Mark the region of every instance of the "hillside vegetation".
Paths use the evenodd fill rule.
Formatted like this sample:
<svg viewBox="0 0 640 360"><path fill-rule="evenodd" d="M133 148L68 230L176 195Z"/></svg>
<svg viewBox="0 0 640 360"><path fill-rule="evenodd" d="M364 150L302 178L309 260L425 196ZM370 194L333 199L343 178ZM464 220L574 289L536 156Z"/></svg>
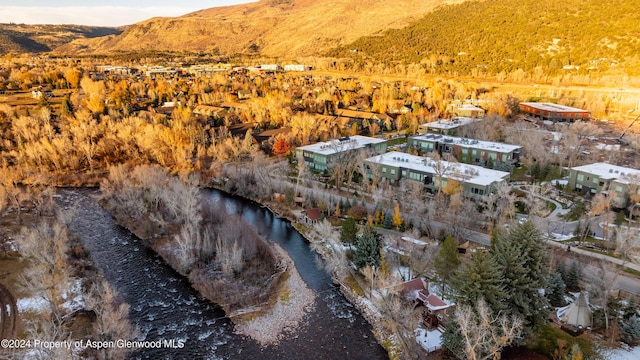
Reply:
<svg viewBox="0 0 640 360"><path fill-rule="evenodd" d="M333 48L338 45L350 43L362 36L375 34L388 29L403 27L444 3L460 1L432 0L264 0L253 3L207 9L178 17L166 18L153 18L130 26L121 35L87 41L77 41L56 50L63 53L87 54L120 51L165 50L207 52L229 55L240 53L273 56L290 56L315 55Z"/></svg>
<svg viewBox="0 0 640 360"><path fill-rule="evenodd" d="M85 38L91 38L114 34L118 34L122 31L115 28L82 26L78 25L36 25L14 24L0 24L0 54L12 52L18 53L29 52L46 52L76 39Z"/></svg>
<svg viewBox="0 0 640 360"><path fill-rule="evenodd" d="M604 73L613 71L618 74L633 75L640 73L640 27L640 14L637 10L640 6L640 0L568 0L560 2L551 0L493 0L489 1L474 1L442 6L405 28L389 30L378 36L368 36L329 52L331 56L352 57L359 65L371 61L388 63L419 63L432 73L456 75L474 75L508 73L519 69L554 75L567 70L584 74L592 72Z"/></svg>

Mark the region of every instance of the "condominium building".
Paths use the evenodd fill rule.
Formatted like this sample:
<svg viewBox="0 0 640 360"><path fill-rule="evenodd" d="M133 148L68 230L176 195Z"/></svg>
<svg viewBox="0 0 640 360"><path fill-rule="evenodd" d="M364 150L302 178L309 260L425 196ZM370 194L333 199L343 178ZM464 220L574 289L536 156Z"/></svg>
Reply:
<svg viewBox="0 0 640 360"><path fill-rule="evenodd" d="M454 117L450 119L442 119L437 121L426 123L419 125L418 130L419 133L425 133L429 132L434 133L453 136L457 135L462 128L471 124L479 122L483 120L482 118L462 117Z"/></svg>
<svg viewBox="0 0 640 360"><path fill-rule="evenodd" d="M608 196L613 196L612 205L617 208L624 208L629 205L630 195L640 195L640 170L615 165L604 163L596 163L592 164L570 168L568 186L572 189L581 193L594 195L598 193L602 193Z"/></svg>
<svg viewBox="0 0 640 360"><path fill-rule="evenodd" d="M296 150L296 156L299 163L303 162L310 170L321 171L329 170L338 161L353 161L352 157L356 156L358 153L363 152L369 155L382 153L386 151L388 141L381 139L356 135L356 136L346 137L326 142L320 142L315 144L298 147Z"/></svg>
<svg viewBox="0 0 640 360"><path fill-rule="evenodd" d="M371 157L365 160L368 167L368 175L370 179L376 178L388 181L392 184L396 184L402 179L408 179L420 182L430 191L434 192L444 186L450 181L457 181L462 187L462 192L466 197L475 198L491 193L501 184L508 181L510 173L467 164L457 163L423 157L400 152L391 152Z"/></svg>
<svg viewBox="0 0 640 360"><path fill-rule="evenodd" d="M539 117L540 119L554 121L554 122L561 121L567 121L572 122L576 120L586 120L590 118L590 112L582 109L551 103L541 102L543 103L529 102L522 102L518 104L520 111L535 117Z"/></svg>
<svg viewBox="0 0 640 360"><path fill-rule="evenodd" d="M425 154L429 152L437 152L441 155L447 153L453 154L459 162L467 163L482 166L488 168L510 171L513 166L518 164L521 154L522 146L509 144L456 137L432 133L424 134L410 137L408 141L408 146L412 149L417 150L419 154Z"/></svg>

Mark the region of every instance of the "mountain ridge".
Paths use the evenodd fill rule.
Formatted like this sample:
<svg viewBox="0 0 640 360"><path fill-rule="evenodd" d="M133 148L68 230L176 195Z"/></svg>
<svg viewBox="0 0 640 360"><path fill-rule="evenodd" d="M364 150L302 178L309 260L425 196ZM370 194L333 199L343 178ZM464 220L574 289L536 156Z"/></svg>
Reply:
<svg viewBox="0 0 640 360"><path fill-rule="evenodd" d="M401 28L443 4L460 2L460 0L365 0L361 1L343 0L263 0L251 3L206 9L171 18L153 18L129 26L122 34L104 39L77 40L56 49L56 52L78 54L119 52L125 51L164 50L222 53L229 55L238 53L255 54L278 57L291 57L315 55L340 45L350 43L362 36L379 33L390 28Z"/></svg>
<svg viewBox="0 0 640 360"><path fill-rule="evenodd" d="M121 33L120 29L112 27L101 27L77 25L59 25L41 24L33 25L6 23L0 23L0 54L12 52L21 53L46 52L70 42L75 39L86 38L93 38L107 35Z"/></svg>

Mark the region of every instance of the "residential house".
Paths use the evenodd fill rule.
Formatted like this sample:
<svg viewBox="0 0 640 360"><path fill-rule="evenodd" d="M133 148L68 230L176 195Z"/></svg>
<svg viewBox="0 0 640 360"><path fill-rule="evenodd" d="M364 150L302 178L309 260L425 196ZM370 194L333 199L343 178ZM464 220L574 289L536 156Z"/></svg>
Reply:
<svg viewBox="0 0 640 360"><path fill-rule="evenodd" d="M468 104L451 104L451 111L455 117L478 118L483 118L485 115L485 111L483 108L476 106L472 104Z"/></svg>
<svg viewBox="0 0 640 360"><path fill-rule="evenodd" d="M612 205L617 208L626 208L629 204L632 195L640 195L640 170L615 165L604 163L596 163L592 164L574 167L570 169L568 185L570 189L586 194L594 195L598 193L602 193L608 196L613 196Z"/></svg>
<svg viewBox="0 0 640 360"><path fill-rule="evenodd" d="M482 118L478 118L464 117L457 116L450 119L441 119L437 121L426 123L419 125L418 130L420 134L429 132L438 134L454 136L458 135L460 130L468 125L479 122L483 120Z"/></svg>
<svg viewBox="0 0 640 360"><path fill-rule="evenodd" d="M313 208L302 211L301 220L304 224L309 225L313 225L317 223L322 220L323 216L321 210L317 208Z"/></svg>
<svg viewBox="0 0 640 360"><path fill-rule="evenodd" d="M430 327L438 327L438 325L446 323L446 322L453 314L455 304L444 302L438 295L429 292L428 280L421 278L417 278L400 284L401 288L400 293L406 299L410 301L418 302L425 306L424 317L424 322Z"/></svg>
<svg viewBox="0 0 640 360"><path fill-rule="evenodd" d="M296 150L296 157L299 163L304 163L307 168L312 170L319 171L329 170L337 161L348 161L359 153L364 152L369 155L382 153L386 150L387 144L386 140L356 135L351 137L346 137L335 140L298 147Z"/></svg>
<svg viewBox="0 0 640 360"><path fill-rule="evenodd" d="M347 126L352 126L355 122L360 130L361 130L363 121L366 120L370 123L376 122L381 128L385 128L387 124L391 125L393 121L392 117L384 113L378 113L344 109L336 109L333 114L337 116L339 121L341 118L346 120Z"/></svg>
<svg viewBox="0 0 640 360"><path fill-rule="evenodd" d="M204 105L198 105L193 109L193 114L198 115L200 115L210 117L219 117L224 111L225 113L225 108L221 107Z"/></svg>
<svg viewBox="0 0 640 360"><path fill-rule="evenodd" d="M507 170L510 171L512 167L519 163L522 147L518 145L509 144L456 137L433 133L427 133L425 134L409 137L408 142L409 148L417 150L420 154L424 154L435 151L442 155L446 153L452 154L461 162L482 166L487 168Z"/></svg>
<svg viewBox="0 0 640 360"><path fill-rule="evenodd" d="M369 179L375 178L384 180L396 185L402 178L420 182L429 192L436 192L450 181L456 181L461 185L463 195L469 198L478 198L487 194L494 192L496 188L509 179L510 173L496 170L488 169L478 166L433 159L395 151L365 159Z"/></svg>

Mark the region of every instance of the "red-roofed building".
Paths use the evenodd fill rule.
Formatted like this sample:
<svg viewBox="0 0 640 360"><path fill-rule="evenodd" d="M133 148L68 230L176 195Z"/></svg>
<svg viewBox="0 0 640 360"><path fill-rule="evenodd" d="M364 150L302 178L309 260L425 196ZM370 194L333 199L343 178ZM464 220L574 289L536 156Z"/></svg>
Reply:
<svg viewBox="0 0 640 360"><path fill-rule="evenodd" d="M310 225L311 225L315 224L323 218L322 213L319 208L314 208L302 211L302 220L305 224Z"/></svg>
<svg viewBox="0 0 640 360"><path fill-rule="evenodd" d="M445 302L437 295L429 292L428 287L428 281L421 278L417 278L401 284L402 288L401 293L407 300L414 301L418 301L425 306L424 317L425 324L432 327L436 327L440 324L445 323L453 313L454 304Z"/></svg>
<svg viewBox="0 0 640 360"><path fill-rule="evenodd" d="M539 103L533 102L521 102L519 105L519 111L544 120L550 120L555 122L560 121L567 121L572 122L576 120L588 120L590 117L590 112L586 110L571 107L552 103L547 103L543 102Z"/></svg>

